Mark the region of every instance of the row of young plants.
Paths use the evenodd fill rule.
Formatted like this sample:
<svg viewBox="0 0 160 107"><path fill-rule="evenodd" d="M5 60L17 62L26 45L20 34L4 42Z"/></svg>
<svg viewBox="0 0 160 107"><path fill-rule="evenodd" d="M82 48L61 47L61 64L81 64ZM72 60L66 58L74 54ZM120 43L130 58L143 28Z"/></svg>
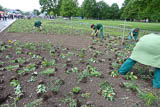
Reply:
<svg viewBox="0 0 160 107"><path fill-rule="evenodd" d="M13 57L11 53L7 54L1 54L3 58L4 59L0 61L0 69L2 72L5 71L14 71L20 76L28 74L26 73L31 73L32 75L30 79L26 82L36 82L36 80L38 76L36 75L42 75L50 77L56 75L57 70L58 70L56 65L62 61L63 64L65 69L65 73L68 75L71 73L75 73L77 77L77 83L87 83L88 79L92 78L93 77L99 78L103 78L103 73L96 69L96 67L92 65L94 65L100 63L104 63L108 60L110 63L111 70L110 75L115 78L119 78L118 69L122 63L126 60L130 53L125 54L124 51L131 51L133 48L133 46L131 47L126 44L126 46L124 49L120 49L119 45L116 38L112 38L108 40L107 44L104 44L104 42L100 40L93 40L93 43L85 49L85 48L78 50L70 51L70 49L66 48L59 47L55 47L50 43L45 44L43 43L39 44L31 43L26 43L22 44L17 41L13 41L9 40L8 43L6 43L0 42L0 49L1 53L11 51L15 53L16 57ZM36 88L36 92L38 96L41 96L43 101L43 94L49 91L54 92L52 93L57 94L59 92L61 87L64 83L62 79L57 79L56 81L50 82L50 87L46 87L48 86L43 82L40 82ZM104 82L100 84L100 89L98 90L98 94L102 96L107 100L112 101L114 101L116 94L113 87L106 81L104 81ZM23 96L24 92L18 80L19 79L13 79L10 84L17 84L12 87L15 88L16 102L19 100L20 96ZM78 105L77 101L73 101L76 99L69 97L68 99L63 102L70 105L70 107L74 107L78 106ZM138 78L132 71L125 76L125 79L133 81ZM76 61L81 64L85 67L82 69L73 65L74 60L72 59L73 57L77 57ZM78 94L81 90L81 88L77 86L75 86L72 91L73 94ZM48 59L41 55L40 51L44 51L49 55ZM104 52L97 49L97 47L105 47L105 51ZM82 96L87 98L90 96L89 93L83 93ZM150 98L147 100L145 100L147 105L148 105L152 104L152 100L150 103ZM41 98L35 101L30 103L31 104L35 104L34 102L40 103L38 102L41 101ZM94 107L94 105L86 105L88 104L81 106L88 107ZM105 55L106 58L98 59L99 57ZM40 72L36 72L37 68L42 70ZM88 56L88 53L92 53L91 55L89 54ZM7 63L6 60L10 60ZM140 93L140 91L136 92ZM156 97L157 101L158 97ZM51 60L49 59L54 58ZM76 102L77 104L74 103Z"/></svg>

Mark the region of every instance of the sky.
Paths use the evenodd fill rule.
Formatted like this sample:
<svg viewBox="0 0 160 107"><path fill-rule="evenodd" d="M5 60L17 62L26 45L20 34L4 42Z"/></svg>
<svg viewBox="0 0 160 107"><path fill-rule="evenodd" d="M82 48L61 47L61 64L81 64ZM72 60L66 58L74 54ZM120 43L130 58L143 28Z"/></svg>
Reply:
<svg viewBox="0 0 160 107"><path fill-rule="evenodd" d="M39 0L0 0L0 5L4 7L4 8L13 9L19 9L23 11L34 11L32 10L36 9L40 10ZM123 2L125 1L123 0L102 0L105 2L109 5L111 6L113 3L117 3L119 6L120 7L121 7ZM84 0L78 0L79 4L81 5ZM101 0L96 0L97 2Z"/></svg>

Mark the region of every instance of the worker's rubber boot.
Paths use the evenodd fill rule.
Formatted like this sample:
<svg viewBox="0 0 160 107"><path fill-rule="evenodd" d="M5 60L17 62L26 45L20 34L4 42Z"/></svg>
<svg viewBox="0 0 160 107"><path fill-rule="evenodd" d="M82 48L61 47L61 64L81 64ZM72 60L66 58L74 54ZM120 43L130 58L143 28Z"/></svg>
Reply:
<svg viewBox="0 0 160 107"><path fill-rule="evenodd" d="M121 66L118 71L121 75L124 75L130 71L132 67L136 64L136 61L135 61L130 58L128 58Z"/></svg>
<svg viewBox="0 0 160 107"><path fill-rule="evenodd" d="M159 68L155 68L154 75L153 84L153 88L160 88L160 69Z"/></svg>
<svg viewBox="0 0 160 107"><path fill-rule="evenodd" d="M100 36L102 40L104 38L103 33L103 27L101 27L100 30Z"/></svg>

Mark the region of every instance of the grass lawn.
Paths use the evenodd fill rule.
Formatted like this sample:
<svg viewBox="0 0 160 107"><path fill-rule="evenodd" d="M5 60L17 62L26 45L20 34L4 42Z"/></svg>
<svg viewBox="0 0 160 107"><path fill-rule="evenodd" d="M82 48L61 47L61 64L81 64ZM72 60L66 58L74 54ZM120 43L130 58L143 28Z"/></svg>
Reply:
<svg viewBox="0 0 160 107"><path fill-rule="evenodd" d="M122 36L123 34L123 27L124 21L120 21L102 20L83 20L73 19L73 21L67 20L59 20L61 19L54 20L42 19L37 19L39 20L41 21L43 25L43 29L41 32L37 29L33 29L34 22L36 19L26 20L28 19L18 19L8 30L8 32L22 32L26 33L39 32L45 34L64 34L71 35L69 34L76 35L90 35L91 31L90 26L92 24L96 24L100 23L104 25L104 35ZM128 30L134 28L139 27L140 29L140 36L141 36L145 34L155 32L155 31L160 32L160 23L150 23L132 22L126 22L125 24L127 29L125 31L125 36L127 36L130 30Z"/></svg>

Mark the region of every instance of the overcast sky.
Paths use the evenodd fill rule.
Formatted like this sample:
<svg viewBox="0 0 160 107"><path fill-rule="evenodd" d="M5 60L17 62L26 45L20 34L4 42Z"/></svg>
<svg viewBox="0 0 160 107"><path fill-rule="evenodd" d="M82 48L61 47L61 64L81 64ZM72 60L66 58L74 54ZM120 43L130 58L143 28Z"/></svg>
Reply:
<svg viewBox="0 0 160 107"><path fill-rule="evenodd" d="M1 4L4 8L15 9L19 9L23 11L32 11L34 9L39 9L40 10L39 0L0 0L0 6ZM123 0L102 0L104 1L111 6L112 3L116 3L120 6L118 7L121 7L123 2L125 1ZM83 4L81 3L85 0L78 0L80 5L81 4ZM97 0L95 1L99 1L101 0Z"/></svg>

